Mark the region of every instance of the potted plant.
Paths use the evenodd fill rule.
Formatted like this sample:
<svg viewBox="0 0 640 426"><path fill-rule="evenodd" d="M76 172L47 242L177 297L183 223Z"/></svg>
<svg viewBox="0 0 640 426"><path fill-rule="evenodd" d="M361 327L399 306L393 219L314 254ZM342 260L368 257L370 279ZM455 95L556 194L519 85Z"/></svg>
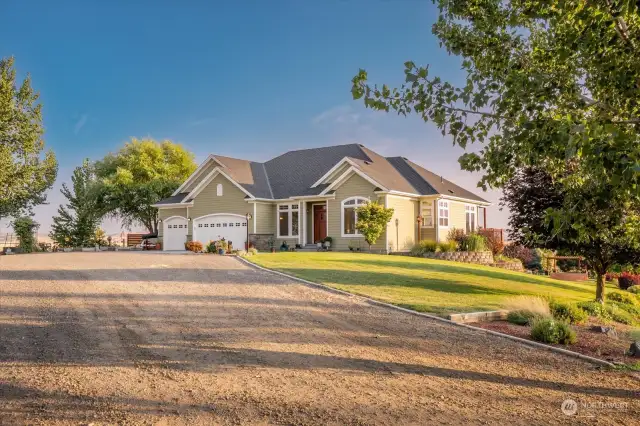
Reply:
<svg viewBox="0 0 640 426"><path fill-rule="evenodd" d="M267 244L271 252L271 253L275 253L275 245L276 241L274 237L272 236L270 236L267 241Z"/></svg>
<svg viewBox="0 0 640 426"><path fill-rule="evenodd" d="M221 255L225 255L225 254L228 249L228 245L227 241L223 238L220 240L218 240L216 245L218 249L218 254Z"/></svg>
<svg viewBox="0 0 640 426"><path fill-rule="evenodd" d="M289 247L286 241L283 241L280 247L280 251L289 251Z"/></svg>
<svg viewBox="0 0 640 426"><path fill-rule="evenodd" d="M350 240L348 247L351 252L353 252L355 249L355 244L351 241Z"/></svg>
<svg viewBox="0 0 640 426"><path fill-rule="evenodd" d="M328 251L330 249L332 242L332 237L328 236L323 240L323 248Z"/></svg>

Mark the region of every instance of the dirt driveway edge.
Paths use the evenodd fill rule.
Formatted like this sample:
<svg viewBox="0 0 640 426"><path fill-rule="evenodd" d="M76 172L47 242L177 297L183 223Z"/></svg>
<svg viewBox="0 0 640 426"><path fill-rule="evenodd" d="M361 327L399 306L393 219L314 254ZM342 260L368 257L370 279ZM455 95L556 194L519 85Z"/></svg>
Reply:
<svg viewBox="0 0 640 426"><path fill-rule="evenodd" d="M276 274L312 287L351 297L354 297L371 304L426 318L434 320L454 326L482 332L507 339L524 345L542 349L589 362L596 365L612 368L617 366L607 361L585 355L572 351L547 345L537 342L524 339L495 331L456 322L440 317L412 310L391 304L341 290L333 288L323 284L310 281L279 271L260 266L241 256L235 256L238 260L250 266L260 270ZM640 377L633 374L628 375L640 381Z"/></svg>

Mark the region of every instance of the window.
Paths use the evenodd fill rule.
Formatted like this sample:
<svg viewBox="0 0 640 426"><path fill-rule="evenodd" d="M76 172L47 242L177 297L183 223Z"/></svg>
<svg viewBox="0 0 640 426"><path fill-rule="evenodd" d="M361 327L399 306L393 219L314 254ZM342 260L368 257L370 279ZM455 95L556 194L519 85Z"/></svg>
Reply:
<svg viewBox="0 0 640 426"><path fill-rule="evenodd" d="M442 200L438 201L438 206L439 216L438 214L439 222L439 226L446 227L450 226L449 225L449 203L450 202Z"/></svg>
<svg viewBox="0 0 640 426"><path fill-rule="evenodd" d="M222 196L223 194L223 185L221 184L217 184L216 189L216 195L218 196Z"/></svg>
<svg viewBox="0 0 640 426"><path fill-rule="evenodd" d="M356 197L346 199L342 203L342 237L354 236L358 236L360 235L356 228L357 218L356 209L369 202L367 198Z"/></svg>
<svg viewBox="0 0 640 426"><path fill-rule="evenodd" d="M475 231L476 227L476 207L472 205L465 205L466 227L466 231L467 233L471 233Z"/></svg>
<svg viewBox="0 0 640 426"><path fill-rule="evenodd" d="M433 212L433 201L424 201L421 205L422 227L434 227Z"/></svg>
<svg viewBox="0 0 640 426"><path fill-rule="evenodd" d="M284 204L282 205L278 205L278 238L287 237L297 237L299 230L299 204Z"/></svg>

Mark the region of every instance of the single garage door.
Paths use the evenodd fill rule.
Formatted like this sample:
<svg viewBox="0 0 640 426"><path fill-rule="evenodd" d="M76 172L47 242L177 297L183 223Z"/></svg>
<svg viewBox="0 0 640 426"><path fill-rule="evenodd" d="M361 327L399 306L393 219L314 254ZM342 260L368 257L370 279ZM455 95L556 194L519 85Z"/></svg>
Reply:
<svg viewBox="0 0 640 426"><path fill-rule="evenodd" d="M188 230L188 223L186 219L187 218L175 216L167 219L163 221L163 250L167 251L178 250L185 250L185 246Z"/></svg>
<svg viewBox="0 0 640 426"><path fill-rule="evenodd" d="M212 241L219 240L223 238L228 241L231 241L234 248L243 248L247 237L247 221L246 216L230 214L214 214L194 219L193 226L193 240L198 241L205 245Z"/></svg>

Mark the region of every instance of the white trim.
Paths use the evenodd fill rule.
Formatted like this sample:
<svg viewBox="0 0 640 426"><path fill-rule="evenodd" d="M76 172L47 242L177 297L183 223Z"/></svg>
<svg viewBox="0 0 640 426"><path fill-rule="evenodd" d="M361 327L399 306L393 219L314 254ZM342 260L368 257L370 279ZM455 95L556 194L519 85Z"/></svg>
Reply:
<svg viewBox="0 0 640 426"><path fill-rule="evenodd" d="M219 174L225 177L226 179L237 187L249 197L254 198L252 194L247 191L227 174L218 167L216 167L195 187L193 191L189 193L188 197L194 200L196 196Z"/></svg>
<svg viewBox="0 0 640 426"><path fill-rule="evenodd" d="M325 212L326 218L325 223L326 221L326 236L330 236L329 231L329 201L328 198L325 202L326 206Z"/></svg>
<svg viewBox="0 0 640 426"><path fill-rule="evenodd" d="M389 229L390 227L392 222L396 222L392 219L387 223L385 235L385 250L387 254L390 252L389 247ZM384 209L388 208L388 195L385 194L384 199ZM399 251L399 247L395 249ZM395 216L395 211L394 209L394 215L392 216Z"/></svg>
<svg viewBox="0 0 640 426"><path fill-rule="evenodd" d="M299 238L301 230L300 223L300 217L301 213L299 204L293 203L280 203L276 205L276 234L278 239L292 239ZM280 228L280 217L279 219L280 211L280 206L288 206L288 208L286 211L288 214L288 222L289 232L292 233L293 223L293 214L291 214L297 210L292 209L292 206L298 205L298 235L281 235ZM283 209L282 212L286 212Z"/></svg>
<svg viewBox="0 0 640 426"><path fill-rule="evenodd" d="M321 196L319 195L299 196L294 196L290 197L291 200L306 199L315 199L323 201L326 199L335 199L335 195L333 194L327 194L329 195L325 195Z"/></svg>
<svg viewBox="0 0 640 426"><path fill-rule="evenodd" d="M193 221L198 220L209 217L216 216L231 216L243 218L246 220L246 215L237 214L231 213L212 213L214 214L209 214L200 216L196 218L192 218Z"/></svg>
<svg viewBox="0 0 640 426"><path fill-rule="evenodd" d="M222 183L218 183L216 186L216 196L223 196L224 192Z"/></svg>
<svg viewBox="0 0 640 426"><path fill-rule="evenodd" d="M181 203L161 204L152 204L151 207L154 207L160 209L158 210L165 209L174 208L178 208L193 207L193 202L188 202L190 203Z"/></svg>
<svg viewBox="0 0 640 426"><path fill-rule="evenodd" d="M210 154L197 168L187 179L172 195L173 196L177 195L186 187L196 178L197 178L206 167L209 163L212 160L216 162L222 166L225 167L213 154Z"/></svg>
<svg viewBox="0 0 640 426"><path fill-rule="evenodd" d="M253 206L253 233L256 234L257 232L257 203L254 203Z"/></svg>
<svg viewBox="0 0 640 426"><path fill-rule="evenodd" d="M485 202L474 200L462 198L460 197L450 196L442 194L438 197L449 200L465 202L466 203L479 205L486 206L490 206L493 205L489 202Z"/></svg>
<svg viewBox="0 0 640 426"><path fill-rule="evenodd" d="M437 218L438 222L438 226L444 228L448 228L450 224L451 217L450 212L451 214L450 207L450 201L445 199L439 199L437 203L437 211L438 213ZM440 208L441 210L440 202L446 203L446 207L442 207L443 210L446 210L447 214L446 217L447 221L447 225L440 225L440 218L445 219L445 217L444 216L440 217Z"/></svg>
<svg viewBox="0 0 640 426"><path fill-rule="evenodd" d="M300 226L301 223L300 219L300 215L303 214L302 205L302 201L299 201L298 206L298 244L300 245L302 244L301 237L302 239L302 234L304 230L302 226ZM306 216L306 212L305 211L304 216Z"/></svg>
<svg viewBox="0 0 640 426"><path fill-rule="evenodd" d="M163 219L162 218L162 222L168 221L175 218L181 218L187 220L188 220L188 218L184 216L176 215L174 215L167 218Z"/></svg>
<svg viewBox="0 0 640 426"><path fill-rule="evenodd" d="M354 228L354 234L344 234L344 212L345 208L352 208L356 209L362 205L357 202L358 199L367 200L367 202L371 202L371 199L363 196L353 196L342 200L341 205L340 217L341 227L340 231L341 237L346 238L359 238L363 236ZM351 200L356 200L356 204L345 207L345 203ZM354 226L357 224L357 213L355 213Z"/></svg>
<svg viewBox="0 0 640 426"><path fill-rule="evenodd" d="M471 213L474 215L473 223L474 226L471 232L475 232L478 228L478 206L473 204L466 204L464 205L465 217L465 233L467 230L467 215ZM474 210L467 210L467 207L470 207Z"/></svg>
<svg viewBox="0 0 640 426"><path fill-rule="evenodd" d="M345 157L337 163L326 173L312 185L311 184L311 188L314 188L321 184L337 170L344 165L345 162L355 167L359 167L356 163L347 157Z"/></svg>
<svg viewBox="0 0 640 426"><path fill-rule="evenodd" d="M392 190L388 190L390 191L374 191L376 194L381 195L391 195L400 198L410 198L414 199L422 196L419 194L410 193Z"/></svg>
<svg viewBox="0 0 640 426"><path fill-rule="evenodd" d="M318 195L324 195L331 190L338 187L347 181L353 174L353 173L357 174L361 177L366 180L374 186L380 188L384 191L387 191L388 189L376 181L360 170L354 167L350 167L337 179L329 186Z"/></svg>

